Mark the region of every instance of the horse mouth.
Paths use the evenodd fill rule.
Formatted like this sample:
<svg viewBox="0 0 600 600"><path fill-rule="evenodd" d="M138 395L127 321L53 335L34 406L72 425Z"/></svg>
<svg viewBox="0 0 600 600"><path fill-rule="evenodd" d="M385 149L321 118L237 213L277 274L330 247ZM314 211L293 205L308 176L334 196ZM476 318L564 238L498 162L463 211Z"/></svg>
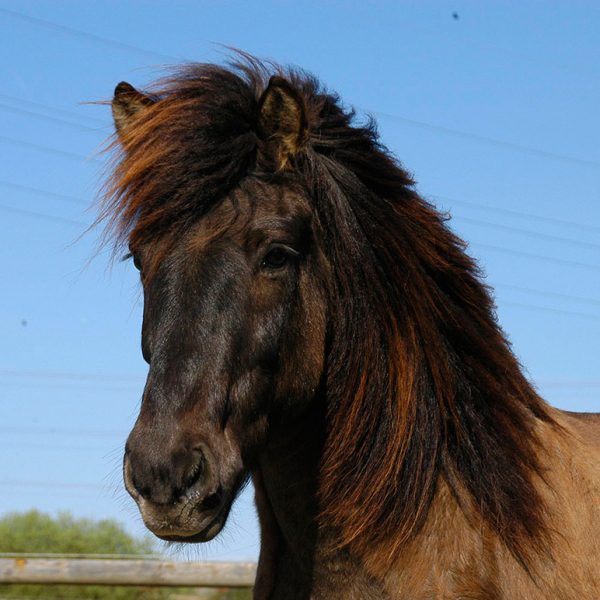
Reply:
<svg viewBox="0 0 600 600"><path fill-rule="evenodd" d="M230 503L224 503L215 513L213 513L203 516L200 523L194 518L190 519L189 522L182 522L181 519L177 519L172 524L163 519L158 523L153 519L151 520L146 517L142 510L142 516L146 525L154 535L166 542L201 543L208 542L217 536L223 528L225 524L229 513L230 507ZM156 519L156 514L152 516Z"/></svg>
<svg viewBox="0 0 600 600"><path fill-rule="evenodd" d="M149 530L160 539L169 542L201 543L210 541L220 533L226 522L231 506L231 502L223 501L215 509L207 511L202 508L202 503L194 504L188 502L183 505L176 505L171 507L157 506L142 500L138 504L144 523Z"/></svg>

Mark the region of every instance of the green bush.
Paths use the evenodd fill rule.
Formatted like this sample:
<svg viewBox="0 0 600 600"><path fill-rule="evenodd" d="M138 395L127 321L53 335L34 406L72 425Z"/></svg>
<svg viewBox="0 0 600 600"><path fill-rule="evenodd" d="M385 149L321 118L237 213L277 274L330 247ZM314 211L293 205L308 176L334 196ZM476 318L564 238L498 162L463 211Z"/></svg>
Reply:
<svg viewBox="0 0 600 600"><path fill-rule="evenodd" d="M55 517L34 510L24 513L9 513L0 519L0 553L53 554L112 554L138 556L153 553L155 548L151 538L137 539L127 534L120 524L112 520L102 520L76 519L66 512ZM180 588L163 589L108 586L41 585L0 585L0 597L18 599L71 600L166 600L170 598L195 598L207 600L251 600L252 595L250 590L208 591L187 590Z"/></svg>

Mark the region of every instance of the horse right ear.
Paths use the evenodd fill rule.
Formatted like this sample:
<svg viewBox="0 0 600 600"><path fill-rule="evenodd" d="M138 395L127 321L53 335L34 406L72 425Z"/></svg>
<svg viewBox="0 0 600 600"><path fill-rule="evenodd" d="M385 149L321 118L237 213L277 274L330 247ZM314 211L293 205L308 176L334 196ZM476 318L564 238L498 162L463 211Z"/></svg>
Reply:
<svg viewBox="0 0 600 600"><path fill-rule="evenodd" d="M279 76L273 76L259 101L259 129L263 142L263 154L277 170L285 169L292 158L301 151L308 137L308 130L305 103L303 99L296 89L285 79Z"/></svg>
<svg viewBox="0 0 600 600"><path fill-rule="evenodd" d="M114 96L112 102L112 112L117 133L121 135L126 131L134 116L141 110L153 104L153 99L137 90L127 82L121 82L115 87Z"/></svg>

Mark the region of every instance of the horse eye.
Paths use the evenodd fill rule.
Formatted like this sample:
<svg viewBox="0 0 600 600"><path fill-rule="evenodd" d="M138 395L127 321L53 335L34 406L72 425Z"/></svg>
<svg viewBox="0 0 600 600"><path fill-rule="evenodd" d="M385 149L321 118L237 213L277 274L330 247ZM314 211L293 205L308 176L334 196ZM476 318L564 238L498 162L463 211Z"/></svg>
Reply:
<svg viewBox="0 0 600 600"><path fill-rule="evenodd" d="M286 265L289 261L290 255L288 251L281 247L275 247L270 250L267 253L263 258L261 262L261 268L269 270L273 270L280 269Z"/></svg>

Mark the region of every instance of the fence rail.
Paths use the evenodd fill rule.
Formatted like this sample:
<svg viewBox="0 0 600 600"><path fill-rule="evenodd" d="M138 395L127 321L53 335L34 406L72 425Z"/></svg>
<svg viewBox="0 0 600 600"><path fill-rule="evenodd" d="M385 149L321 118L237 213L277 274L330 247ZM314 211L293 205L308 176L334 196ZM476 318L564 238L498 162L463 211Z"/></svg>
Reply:
<svg viewBox="0 0 600 600"><path fill-rule="evenodd" d="M20 558L0 558L0 584L61 584L123 586L249 588L253 586L257 564L249 562L183 562L148 560L72 559Z"/></svg>

